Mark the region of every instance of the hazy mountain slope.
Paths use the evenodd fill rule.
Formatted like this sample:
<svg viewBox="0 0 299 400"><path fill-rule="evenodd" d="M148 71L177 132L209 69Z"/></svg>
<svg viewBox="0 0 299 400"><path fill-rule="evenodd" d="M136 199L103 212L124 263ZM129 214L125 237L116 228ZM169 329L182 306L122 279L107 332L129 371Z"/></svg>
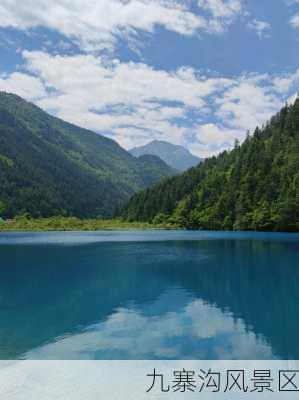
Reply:
<svg viewBox="0 0 299 400"><path fill-rule="evenodd" d="M128 204L123 211L123 216L130 220L153 221L171 221L190 228L214 229L294 231L299 231L299 98L294 105L285 107L261 130L257 128L252 136L249 136L241 146L237 144L232 152L225 152L218 156L207 160L199 166L188 171L181 175L157 184L151 188L135 195Z"/></svg>
<svg viewBox="0 0 299 400"><path fill-rule="evenodd" d="M163 141L155 140L141 147L136 147L130 150L130 153L136 157L139 157L143 155L155 155L159 157L164 161L170 166L175 169L180 171L184 171L190 168L199 164L202 160L189 152L186 148Z"/></svg>
<svg viewBox="0 0 299 400"><path fill-rule="evenodd" d="M178 171L172 168L167 164L160 158L156 156L152 155L143 155L138 158L138 161L141 166L140 169L143 180L146 186L150 186L159 181L164 179L164 178L173 176L179 173Z"/></svg>
<svg viewBox="0 0 299 400"><path fill-rule="evenodd" d="M135 192L146 187L148 182L153 183L163 177L172 175L173 171L163 163L158 163L154 169L151 161L148 165L146 160L139 161L123 149L114 141L97 134L65 122L49 115L37 107L14 95L0 92L0 216L11 217L21 213L28 213L33 216L46 216L58 214L82 216L109 216Z"/></svg>

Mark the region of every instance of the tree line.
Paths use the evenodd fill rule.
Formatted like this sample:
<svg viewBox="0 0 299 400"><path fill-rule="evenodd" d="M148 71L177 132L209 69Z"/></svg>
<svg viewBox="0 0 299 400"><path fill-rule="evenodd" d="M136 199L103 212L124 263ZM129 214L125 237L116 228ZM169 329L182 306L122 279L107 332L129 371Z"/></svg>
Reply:
<svg viewBox="0 0 299 400"><path fill-rule="evenodd" d="M234 149L230 151L225 151L216 157L211 157L197 167L191 169L179 176L164 180L150 188L134 195L122 211L122 216L129 221L147 221L157 223L164 222L178 224L183 227L192 229L227 230L295 231L299 231L299 97L293 105L286 105L262 128L256 128L252 135L248 133L245 141L241 145L236 141Z"/></svg>

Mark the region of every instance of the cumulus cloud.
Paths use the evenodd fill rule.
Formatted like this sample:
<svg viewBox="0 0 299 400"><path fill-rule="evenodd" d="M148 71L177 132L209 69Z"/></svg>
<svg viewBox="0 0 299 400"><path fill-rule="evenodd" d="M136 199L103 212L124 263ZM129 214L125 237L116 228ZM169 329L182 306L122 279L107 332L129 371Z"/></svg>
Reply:
<svg viewBox="0 0 299 400"><path fill-rule="evenodd" d="M153 139L160 139L187 146L192 151L200 156L210 156L232 146L236 138L242 141L246 134L247 129L253 130L256 126L265 123L295 91L299 81L299 70L293 73L274 76L270 75L243 74L232 79L224 76L208 77L189 67L183 67L171 72L154 68L144 63L122 62L92 55L53 55L43 52L34 52L24 51L23 55L25 62L22 72L0 77L0 89L17 93L24 97L32 100L47 111L63 119L114 138L126 148L142 145Z"/></svg>
<svg viewBox="0 0 299 400"><path fill-rule="evenodd" d="M80 46L86 49L99 49L114 46L118 36L133 35L136 30L141 30L152 33L157 25L163 26L167 29L185 35L191 35L195 30L204 26L204 20L190 12L186 8L171 0L132 0L128 1L118 0L88 0L84 2L80 0L55 0L51 1L43 0L37 1L29 0L20 3L16 0L2 0L0 7L0 27L12 27L24 30L41 26L56 30L69 38L75 39Z"/></svg>
<svg viewBox="0 0 299 400"><path fill-rule="evenodd" d="M46 91L40 79L39 78L23 73L15 72L10 75L0 75L0 90L8 92L14 93L28 100L33 101L42 98L46 95Z"/></svg>
<svg viewBox="0 0 299 400"><path fill-rule="evenodd" d="M46 0L20 2L16 0L2 0L0 6L0 27L11 27L21 30L28 30L40 27L52 29L75 41L84 50L114 49L120 37L128 40L134 38L139 31L153 33L157 26L161 26L170 31L183 35L192 35L202 31L207 32L218 32L224 29L241 10L241 0L200 0L198 4L201 10L197 12L191 11L189 1L161 0L89 0L82 2L82 0L54 0L50 1ZM211 15L207 18L202 15L202 10L209 10Z"/></svg>
<svg viewBox="0 0 299 400"><path fill-rule="evenodd" d="M181 68L175 72L156 70L146 64L138 63L121 63L117 60L109 61L89 55L67 56L52 56L48 54L39 52L25 52L24 56L27 61L27 66L30 71L40 77L46 86L56 91L39 101L39 105L62 118L85 127L102 132L112 132L115 138L127 148L149 140L152 137L168 139L177 143L181 143L187 130L183 122L190 110L205 108L205 98L231 85L232 80L223 78L205 78L192 69L188 68Z"/></svg>
<svg viewBox="0 0 299 400"><path fill-rule="evenodd" d="M255 19L251 21L247 24L247 26L248 28L256 33L260 39L267 38L270 36L271 25L268 22L260 20Z"/></svg>
<svg viewBox="0 0 299 400"><path fill-rule="evenodd" d="M217 113L219 117L227 122L227 125L235 129L242 129L240 130L253 129L257 124L261 124L264 122L280 108L281 100L273 91L273 87L270 76L256 76L244 76L240 78L238 84L234 85L225 92L222 97L216 101L219 107Z"/></svg>
<svg viewBox="0 0 299 400"><path fill-rule="evenodd" d="M196 133L196 140L194 143L192 148L193 152L197 153L201 155L201 157L208 157L212 154L216 154L221 151L225 149L230 149L234 143L235 139L241 139L241 133L244 132L237 129L224 127L224 126L220 124L216 125L215 123L207 123L209 124L204 124L198 127Z"/></svg>
<svg viewBox="0 0 299 400"><path fill-rule="evenodd" d="M273 80L273 85L275 89L278 93L286 93L292 89L292 87L296 85L296 83L299 79L299 69L292 74L287 74L275 77Z"/></svg>

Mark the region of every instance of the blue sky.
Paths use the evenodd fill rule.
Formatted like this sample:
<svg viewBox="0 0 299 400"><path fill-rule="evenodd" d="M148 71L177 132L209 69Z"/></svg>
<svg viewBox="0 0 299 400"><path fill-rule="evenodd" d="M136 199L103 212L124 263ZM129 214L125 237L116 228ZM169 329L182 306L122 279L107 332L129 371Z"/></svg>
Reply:
<svg viewBox="0 0 299 400"><path fill-rule="evenodd" d="M287 101L291 102L299 89L299 0L59 0L2 0L0 6L0 90L16 93L38 105L45 110L66 120L114 138L127 149L156 139L165 140L188 147L193 153L204 157L212 155L232 146L236 138L242 141L248 129L252 131L256 126L264 123Z"/></svg>

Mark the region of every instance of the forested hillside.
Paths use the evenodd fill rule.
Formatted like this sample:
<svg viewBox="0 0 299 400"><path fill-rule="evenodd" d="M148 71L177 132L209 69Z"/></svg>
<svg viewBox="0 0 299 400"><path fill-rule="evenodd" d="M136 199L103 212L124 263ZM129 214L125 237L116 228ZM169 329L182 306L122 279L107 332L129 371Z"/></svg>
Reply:
<svg viewBox="0 0 299 400"><path fill-rule="evenodd" d="M165 221L177 223L184 227L214 230L257 230L280 231L299 231L299 98L293 106L286 106L261 129L257 128L253 134L248 136L241 146L237 143L232 151L226 151L216 157L212 157L197 167L190 170L179 176L168 179L134 196L123 211L123 216L128 220L161 222Z"/></svg>
<svg viewBox="0 0 299 400"><path fill-rule="evenodd" d="M65 122L49 115L37 107L14 95L0 92L0 217L10 218L22 214L28 214L34 217L45 217L55 215L71 215L81 217L104 217L111 216L117 207L121 206L134 192L140 190L164 177L173 175L174 171L161 160L145 159L138 160L122 148L114 141L97 134Z"/></svg>

